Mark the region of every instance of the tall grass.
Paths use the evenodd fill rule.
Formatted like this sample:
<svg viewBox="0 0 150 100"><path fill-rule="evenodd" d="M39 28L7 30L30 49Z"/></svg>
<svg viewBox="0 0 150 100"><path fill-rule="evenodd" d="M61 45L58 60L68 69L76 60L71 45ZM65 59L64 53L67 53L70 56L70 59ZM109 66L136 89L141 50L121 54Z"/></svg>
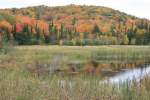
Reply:
<svg viewBox="0 0 150 100"><path fill-rule="evenodd" d="M119 46L115 46L87 47L67 47L61 46L63 47L53 46L49 47L43 46L36 46L30 47L26 47L15 47L13 51L6 54L1 54L0 57L0 100L149 100L150 96L150 77L146 77L138 83L133 81L132 83L128 82L120 85L120 86L114 84L106 83L108 84L103 84L100 77L94 76L88 76L84 75L72 77L71 75L69 76L53 74L48 74L59 68L66 68L68 63L76 61L84 62L90 59L92 54L92 59L101 62L105 61L108 62L114 60L119 61L125 61L123 60L132 61L138 59L143 59L148 62L150 55L150 47L146 46L140 47Z"/></svg>
<svg viewBox="0 0 150 100"><path fill-rule="evenodd" d="M102 84L98 78L91 78L87 79L77 78L72 77L71 79L66 77L61 77L56 75L43 77L36 77L26 70L21 68L22 69L5 70L7 69L0 70L0 100L149 100L150 96L150 90L149 86L150 82L150 78L148 76L139 83L134 82L132 83L125 83L119 86L107 83L108 84Z"/></svg>
<svg viewBox="0 0 150 100"><path fill-rule="evenodd" d="M146 61L150 61L150 47L145 48L143 47L114 47L110 48L106 48L108 49L104 48L100 48L96 51L92 53L92 59L99 61L104 60L110 61L115 60L120 61L124 60L125 61L129 61L127 62L132 61L130 62L140 59L142 59Z"/></svg>

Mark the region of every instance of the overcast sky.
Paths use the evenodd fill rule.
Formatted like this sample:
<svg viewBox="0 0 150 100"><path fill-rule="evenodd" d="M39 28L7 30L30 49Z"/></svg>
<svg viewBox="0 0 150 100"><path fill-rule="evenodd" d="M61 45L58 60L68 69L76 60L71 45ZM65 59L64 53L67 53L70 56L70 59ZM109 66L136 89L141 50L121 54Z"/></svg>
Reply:
<svg viewBox="0 0 150 100"><path fill-rule="evenodd" d="M101 6L110 7L124 12L129 14L137 16L137 17L146 18L150 19L150 0L0 0L0 8L11 8L15 7L17 8L30 6L41 5L56 6L72 4L83 5L83 4L90 5L97 5Z"/></svg>

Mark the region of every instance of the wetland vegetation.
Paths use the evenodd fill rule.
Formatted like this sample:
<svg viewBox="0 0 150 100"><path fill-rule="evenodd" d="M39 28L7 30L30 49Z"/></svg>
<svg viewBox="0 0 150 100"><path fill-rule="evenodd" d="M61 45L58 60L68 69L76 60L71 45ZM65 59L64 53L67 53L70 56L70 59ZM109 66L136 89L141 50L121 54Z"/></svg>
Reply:
<svg viewBox="0 0 150 100"><path fill-rule="evenodd" d="M73 46L20 46L18 47L9 48L9 52L2 52L0 55L0 99L3 100L102 100L149 100L150 90L149 86L150 82L149 74L146 75L137 82L136 79L124 81L123 83L119 84L108 82L105 83L104 81L120 73L123 73L127 70L131 70L135 68L148 67L150 62L150 46L84 46L80 47L76 46L72 47Z"/></svg>

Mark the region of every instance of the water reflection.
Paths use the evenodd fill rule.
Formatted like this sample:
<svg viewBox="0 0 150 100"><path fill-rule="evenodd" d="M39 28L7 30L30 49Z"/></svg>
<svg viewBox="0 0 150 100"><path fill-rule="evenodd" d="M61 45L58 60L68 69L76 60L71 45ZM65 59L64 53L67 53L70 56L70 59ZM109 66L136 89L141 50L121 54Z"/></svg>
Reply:
<svg viewBox="0 0 150 100"><path fill-rule="evenodd" d="M106 63L105 61L105 63L92 61L88 61L85 63L81 65L83 66L79 68L81 69L77 69L78 64L73 64L69 65L70 69L72 69L73 70L69 70L69 71L73 73L75 72L79 72L76 74L85 74L86 76L90 75L94 75L101 76L102 80L104 80L103 82L115 83L119 83L124 82L128 80L129 81L133 80L140 81L140 79L143 79L143 77L150 74L150 66L149 62L146 62L142 60L137 60L137 61L130 63L132 62L127 63L129 62L123 62L125 61L119 62L110 62Z"/></svg>
<svg viewBox="0 0 150 100"><path fill-rule="evenodd" d="M110 77L106 80L104 81L106 82L117 83L124 82L128 80L129 81L136 80L137 81L141 81L139 80L144 78L144 76L150 75L150 65L148 65L148 66L140 68L130 69L123 72L121 72L115 75Z"/></svg>

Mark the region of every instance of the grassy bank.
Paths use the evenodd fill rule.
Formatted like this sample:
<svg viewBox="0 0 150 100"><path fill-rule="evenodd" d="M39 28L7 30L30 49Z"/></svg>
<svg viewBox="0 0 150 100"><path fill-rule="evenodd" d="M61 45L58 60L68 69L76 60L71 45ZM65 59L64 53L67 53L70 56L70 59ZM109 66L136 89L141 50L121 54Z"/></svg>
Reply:
<svg viewBox="0 0 150 100"><path fill-rule="evenodd" d="M16 51L11 54L17 56L15 57L25 58L33 60L50 60L56 55L61 55L67 58L67 61L81 61L79 62L85 61L88 59L95 59L100 61L103 60L128 60L145 59L145 60L150 58L150 46L20 46L14 48L15 50Z"/></svg>
<svg viewBox="0 0 150 100"><path fill-rule="evenodd" d="M143 62L150 61L150 47L148 46L83 46L85 47L77 46L19 46L18 47L11 48L7 54L1 54L0 57L0 66L3 67L14 67L14 66L18 67L37 66L35 65L44 66L49 66L52 64L53 67L57 66L62 68L66 67L67 64L72 63L85 63L90 60L92 60L96 61L100 63L106 63L117 62L115 63L121 62L130 63L134 62L138 60L142 60Z"/></svg>

